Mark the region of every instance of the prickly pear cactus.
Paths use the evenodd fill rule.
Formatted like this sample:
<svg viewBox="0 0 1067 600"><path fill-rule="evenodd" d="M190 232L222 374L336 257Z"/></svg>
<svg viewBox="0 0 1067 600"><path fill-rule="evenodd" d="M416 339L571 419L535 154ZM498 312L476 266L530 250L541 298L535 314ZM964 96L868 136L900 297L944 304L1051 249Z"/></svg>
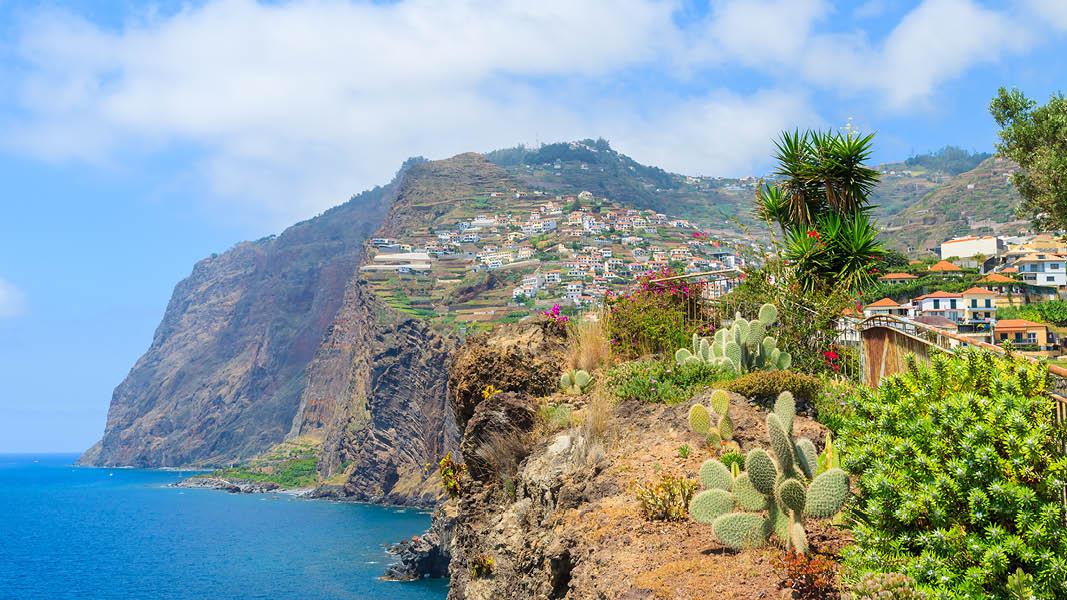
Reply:
<svg viewBox="0 0 1067 600"><path fill-rule="evenodd" d="M729 397L726 391L717 389L712 391L710 399L711 409L699 403L691 406L688 417L690 429L695 433L704 436L707 444L719 450L723 443L732 440L734 431L734 424L729 414Z"/></svg>
<svg viewBox="0 0 1067 600"><path fill-rule="evenodd" d="M675 359L678 364L706 363L729 368L738 373L743 373L755 370L787 370L791 365L791 356L777 347L777 339L767 334L768 329L776 322L778 315L777 309L771 304L765 304L759 309L758 318L750 321L745 319L738 313L730 326L718 329L712 339L702 338L694 334L691 348L680 348L675 353Z"/></svg>
<svg viewBox="0 0 1067 600"><path fill-rule="evenodd" d="M722 545L737 549L756 547L765 544L772 536L787 549L802 553L808 552L807 536L804 527L804 517L830 518L840 511L849 493L848 475L836 466L817 474L819 460L814 444L805 438L794 440L792 436L795 403L791 393L782 392L766 421L771 451L754 447L745 457L745 472L732 472L722 462L712 459L701 466L701 480L706 490L694 496L690 506L690 514L694 521L711 525L713 534Z"/></svg>
<svg viewBox="0 0 1067 600"><path fill-rule="evenodd" d="M590 374L583 370L572 370L562 374L560 380L561 387L567 394L579 395L583 393L587 387L591 384L592 378Z"/></svg>

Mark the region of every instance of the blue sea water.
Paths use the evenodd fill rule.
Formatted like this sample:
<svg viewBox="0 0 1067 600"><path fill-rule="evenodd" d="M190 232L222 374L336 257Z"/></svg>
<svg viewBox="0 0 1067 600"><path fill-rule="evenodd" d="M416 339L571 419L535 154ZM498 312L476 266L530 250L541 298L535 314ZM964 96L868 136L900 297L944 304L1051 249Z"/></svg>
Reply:
<svg viewBox="0 0 1067 600"><path fill-rule="evenodd" d="M391 560L383 546L425 530L430 516L416 511L303 499L277 494L250 495L166 487L186 474L152 470L75 468L73 455L19 456L0 455L0 599L258 599L353 599L440 600L446 596L447 582L430 580L410 583L387 582L377 579Z"/></svg>

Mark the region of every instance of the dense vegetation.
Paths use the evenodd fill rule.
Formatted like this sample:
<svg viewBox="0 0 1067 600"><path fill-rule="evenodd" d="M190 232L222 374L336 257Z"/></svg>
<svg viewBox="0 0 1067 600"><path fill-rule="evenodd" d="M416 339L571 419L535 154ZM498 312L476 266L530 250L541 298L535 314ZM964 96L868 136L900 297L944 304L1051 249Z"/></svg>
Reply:
<svg viewBox="0 0 1067 600"><path fill-rule="evenodd" d="M1059 300L1054 300L1014 307L997 307L997 319L1024 319L1059 326L1067 326L1067 301Z"/></svg>
<svg viewBox="0 0 1067 600"><path fill-rule="evenodd" d="M905 165L912 167L921 167L928 170L944 172L953 175L957 175L975 168L982 162L993 155L982 152L971 152L958 147L949 145L935 152L912 156L905 161Z"/></svg>
<svg viewBox="0 0 1067 600"><path fill-rule="evenodd" d="M1053 95L1046 105L1040 106L1017 89L1009 91L1002 87L991 103L990 111L1001 129L1000 136L1001 141L997 146L998 154L1016 162L1022 169L1013 176L1013 182L1024 200L1019 209L1020 214L1031 218L1038 229L1055 230L1067 228L1067 98L1060 94Z"/></svg>
<svg viewBox="0 0 1067 600"><path fill-rule="evenodd" d="M845 467L859 476L860 495L854 509L856 546L847 553L846 566L855 574L900 571L912 577L935 598L1007 597L1006 580L1018 567L1033 578L1036 598L1067 598L1067 530L1064 526L1063 486L1067 473L1067 460L1061 453L1065 430L1054 423L1054 405L1048 393L1047 369L1041 365L972 349L955 355L935 355L931 367L912 363L907 372L887 379L876 391L860 388L852 401L853 419L844 429L848 450Z"/></svg>

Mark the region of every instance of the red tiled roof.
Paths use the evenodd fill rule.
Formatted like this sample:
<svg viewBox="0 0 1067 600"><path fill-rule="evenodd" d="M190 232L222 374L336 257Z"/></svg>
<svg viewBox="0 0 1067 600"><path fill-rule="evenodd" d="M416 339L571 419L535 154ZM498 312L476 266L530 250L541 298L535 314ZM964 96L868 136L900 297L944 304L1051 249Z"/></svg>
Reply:
<svg viewBox="0 0 1067 600"><path fill-rule="evenodd" d="M942 260L929 267L929 271L961 271L960 267L946 260Z"/></svg>
<svg viewBox="0 0 1067 600"><path fill-rule="evenodd" d="M1037 327L1046 327L1044 324L1038 323L1023 319L1005 319L996 321L996 330L1005 329L1017 329Z"/></svg>
<svg viewBox="0 0 1067 600"><path fill-rule="evenodd" d="M963 296L958 293L952 293L940 290L928 294L922 295L914 299L917 300L921 300L929 298L960 298Z"/></svg>
<svg viewBox="0 0 1067 600"><path fill-rule="evenodd" d="M878 278L884 280L893 280L916 279L917 276L907 273L888 273Z"/></svg>
<svg viewBox="0 0 1067 600"><path fill-rule="evenodd" d="M966 290L961 295L972 295L976 294L987 295L996 295L996 293L984 288L974 287Z"/></svg>
<svg viewBox="0 0 1067 600"><path fill-rule="evenodd" d="M864 308L894 307L898 307L901 305L893 300L887 297L872 303L868 305Z"/></svg>
<svg viewBox="0 0 1067 600"><path fill-rule="evenodd" d="M991 273L982 279L977 282L980 283L1011 283L1016 281L1014 279L997 273Z"/></svg>

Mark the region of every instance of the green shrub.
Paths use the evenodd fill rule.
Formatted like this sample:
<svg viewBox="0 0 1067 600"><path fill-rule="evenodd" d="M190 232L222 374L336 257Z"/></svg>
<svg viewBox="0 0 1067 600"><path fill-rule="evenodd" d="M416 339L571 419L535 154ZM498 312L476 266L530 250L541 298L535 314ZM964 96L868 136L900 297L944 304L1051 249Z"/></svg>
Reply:
<svg viewBox="0 0 1067 600"><path fill-rule="evenodd" d="M552 431L564 429L572 425L573 407L568 404L558 404L544 403L539 407L538 414L542 422Z"/></svg>
<svg viewBox="0 0 1067 600"><path fill-rule="evenodd" d="M490 556L485 553L474 558L471 562L469 569L471 579L479 579L491 577L495 566L495 560Z"/></svg>
<svg viewBox="0 0 1067 600"><path fill-rule="evenodd" d="M846 425L854 417L854 413L849 404L850 398L855 394L856 386L851 382L834 378L827 377L822 379L820 388L814 399L814 417L821 423L836 433Z"/></svg>
<svg viewBox="0 0 1067 600"><path fill-rule="evenodd" d="M997 319L1023 319L1060 326L1067 326L1067 301L1061 300L1054 300L1020 306L997 307Z"/></svg>
<svg viewBox="0 0 1067 600"><path fill-rule="evenodd" d="M973 598L1006 597L1008 576L1017 568L1033 576L1033 590L1039 598L1067 598L1067 529L1064 525L1063 486L1067 476L1067 461L1060 448L1066 437L1063 427L1054 424L1054 402L1049 396L1047 366L971 348L952 355L935 355L930 366L920 366L911 358L907 372L885 379L876 392L861 388L851 404L856 409L855 421L842 432L848 448L844 465L857 476L862 497L856 508L855 545L846 551L845 563L852 578L867 572L893 571L909 575L933 598Z"/></svg>
<svg viewBox="0 0 1067 600"><path fill-rule="evenodd" d="M272 465L269 471L253 467L237 467L219 470L212 474L223 479L266 483L275 483L284 488L299 488L312 487L318 482L317 457L307 457L285 460Z"/></svg>
<svg viewBox="0 0 1067 600"><path fill-rule="evenodd" d="M632 399L650 403L676 404L687 401L705 388L731 375L719 367L705 364L687 365L677 365L667 360L643 360L624 363L613 368L606 375L606 387L612 394L621 399Z"/></svg>
<svg viewBox="0 0 1067 600"><path fill-rule="evenodd" d="M809 412L813 406L814 400L818 395L822 385L819 379L810 375L789 371L756 371L744 375L724 384L725 389L738 393L764 406L771 406L779 394L784 391L792 391L799 411Z"/></svg>
<svg viewBox="0 0 1067 600"><path fill-rule="evenodd" d="M459 463L453 460L451 452L447 452L445 456L439 461L439 474L446 492L450 498L454 499L460 497L464 491L463 479L467 472L467 468L465 464Z"/></svg>
<svg viewBox="0 0 1067 600"><path fill-rule="evenodd" d="M697 482L683 477L677 477L669 475L661 475L658 481L644 483L637 488L636 495L638 500L641 504L642 515L649 520L681 521L687 519L689 503L697 489Z"/></svg>

